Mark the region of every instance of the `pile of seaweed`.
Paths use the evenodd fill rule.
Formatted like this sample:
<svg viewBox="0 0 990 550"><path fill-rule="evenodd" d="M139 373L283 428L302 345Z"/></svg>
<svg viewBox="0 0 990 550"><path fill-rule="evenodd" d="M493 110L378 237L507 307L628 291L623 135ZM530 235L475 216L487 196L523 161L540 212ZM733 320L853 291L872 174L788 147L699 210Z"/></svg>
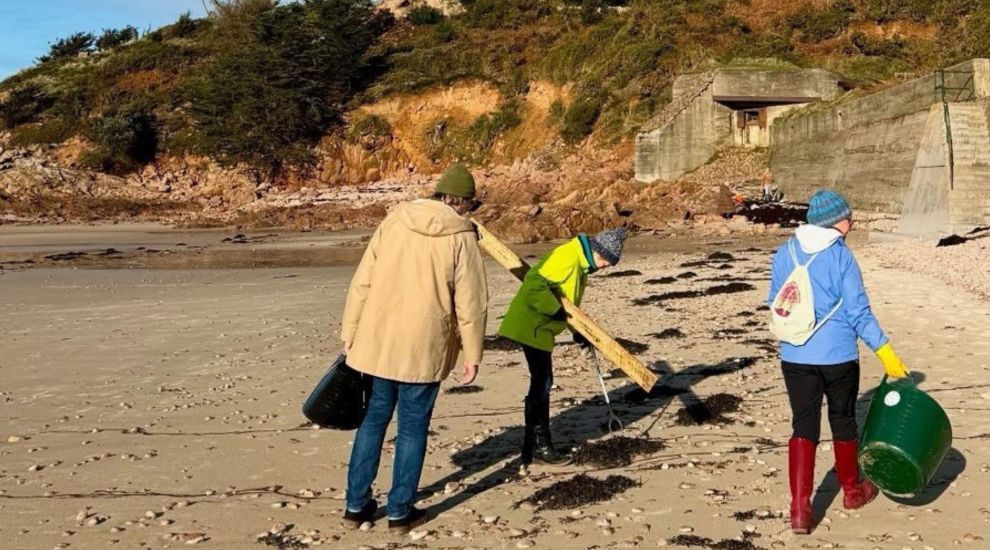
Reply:
<svg viewBox="0 0 990 550"><path fill-rule="evenodd" d="M535 505L538 510L555 510L572 509L595 503L608 501L616 495L640 484L627 476L611 475L601 480L582 473L573 478L555 483L536 492L521 502L529 503Z"/></svg>
<svg viewBox="0 0 990 550"><path fill-rule="evenodd" d="M601 277L606 278L618 278L636 276L642 275L642 272L635 270L626 270L622 271L617 271L605 274Z"/></svg>
<svg viewBox="0 0 990 550"><path fill-rule="evenodd" d="M761 550L761 547L755 546L752 542L745 540L724 539L717 542L711 539L694 535L678 535L668 540L669 544L678 546L707 548L713 550Z"/></svg>
<svg viewBox="0 0 990 550"><path fill-rule="evenodd" d="M741 215L754 224L770 225L777 224L781 227L796 227L807 219L808 204L776 203L762 203L748 202L734 212L725 215L728 219L735 215Z"/></svg>
<svg viewBox="0 0 990 550"><path fill-rule="evenodd" d="M676 328L669 328L657 333L652 333L647 335L659 340L679 338L683 338L686 336L680 329Z"/></svg>
<svg viewBox="0 0 990 550"><path fill-rule="evenodd" d="M486 335L484 341L484 349L487 351L517 351L521 347L516 343L500 335Z"/></svg>
<svg viewBox="0 0 990 550"><path fill-rule="evenodd" d="M644 352L648 350L649 346L646 344L623 338L620 337L615 340L624 348L632 354L636 355Z"/></svg>
<svg viewBox="0 0 990 550"><path fill-rule="evenodd" d="M738 411L743 399L735 395L724 393L719 393L708 397L699 403L693 404L677 411L675 424L683 426L709 424L728 424L734 421L725 414Z"/></svg>
<svg viewBox="0 0 990 550"><path fill-rule="evenodd" d="M616 468L630 465L635 457L652 454L662 450L666 447L663 441L619 436L607 440L585 443L573 454L573 463L579 465L589 465L601 468Z"/></svg>
<svg viewBox="0 0 990 550"><path fill-rule="evenodd" d="M483 387L475 385L461 386L453 386L447 387L444 391L444 393L449 394L468 394L477 393L482 391L485 389Z"/></svg>
<svg viewBox="0 0 990 550"><path fill-rule="evenodd" d="M723 285L716 285L704 290L676 291L653 295L643 298L638 298L633 300L633 304L637 306L660 304L666 301L673 300L736 293L754 290L754 286L748 283L738 282L734 282Z"/></svg>

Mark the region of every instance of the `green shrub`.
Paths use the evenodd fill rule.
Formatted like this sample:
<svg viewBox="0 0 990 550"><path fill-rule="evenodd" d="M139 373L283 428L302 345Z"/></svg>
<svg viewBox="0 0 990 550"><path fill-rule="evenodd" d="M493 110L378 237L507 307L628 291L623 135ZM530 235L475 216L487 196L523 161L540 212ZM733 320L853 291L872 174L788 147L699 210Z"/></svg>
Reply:
<svg viewBox="0 0 990 550"><path fill-rule="evenodd" d="M27 124L19 126L12 132L11 139L11 145L18 147L25 147L33 145L41 145L58 144L63 142L73 136L75 130L70 124L63 120L57 119L37 124Z"/></svg>
<svg viewBox="0 0 990 550"><path fill-rule="evenodd" d="M790 15L787 19L788 26L793 29L801 32L802 40L809 42L820 41L835 37L844 32L850 22L855 11L855 7L850 0L839 0L824 9L819 9L812 5L808 5Z"/></svg>
<svg viewBox="0 0 990 550"><path fill-rule="evenodd" d="M494 113L482 115L475 120L468 129L470 139L473 144L477 153L484 153L490 150L500 136L510 129L519 125L522 121L520 114L521 104L519 100L515 99L503 103Z"/></svg>
<svg viewBox="0 0 990 550"><path fill-rule="evenodd" d="M603 102L597 98L579 98L572 103L565 112L561 135L567 144L576 144L590 135L601 112Z"/></svg>
<svg viewBox="0 0 990 550"><path fill-rule="evenodd" d="M40 85L29 83L11 90L6 100L0 103L0 129L10 129L21 124L32 122L43 112L52 105L53 99Z"/></svg>
<svg viewBox="0 0 990 550"><path fill-rule="evenodd" d="M449 20L445 19L434 28L433 34L438 43L449 43L457 37L456 27Z"/></svg>
<svg viewBox="0 0 990 550"><path fill-rule="evenodd" d="M897 57L901 56L904 52L907 42L902 36L896 35L890 39L879 39L873 38L861 32L855 32L850 37L850 41L857 49L862 54L868 56L876 56Z"/></svg>
<svg viewBox="0 0 990 550"><path fill-rule="evenodd" d="M440 22L444 19L444 14L439 9L426 5L420 5L408 10L407 19L412 25L417 26L434 25Z"/></svg>
<svg viewBox="0 0 990 550"><path fill-rule="evenodd" d="M96 39L95 44L96 48L101 51L107 51L137 39L139 35L137 29L132 26L128 26L120 29L104 29L101 35Z"/></svg>
<svg viewBox="0 0 990 550"><path fill-rule="evenodd" d="M491 29L513 27L533 22L554 12L554 4L547 0L473 0L461 3L466 7L465 19L473 26Z"/></svg>
<svg viewBox="0 0 990 550"><path fill-rule="evenodd" d="M58 40L50 45L50 50L48 54L39 58L40 63L44 63L55 60L77 57L80 53L91 52L96 38L92 33L84 32L80 32Z"/></svg>
<svg viewBox="0 0 990 550"><path fill-rule="evenodd" d="M213 47L219 52L212 61L197 69L184 86L190 114L197 122L198 141L195 148L224 162L246 161L260 167L276 170L283 165L301 162L309 158L310 149L339 118L342 106L354 92L353 82L360 74L364 53L382 31L370 0L317 0L279 5L261 0L245 0L214 17Z"/></svg>
<svg viewBox="0 0 990 550"><path fill-rule="evenodd" d="M393 128L389 122L381 116L372 114L361 117L353 124L347 133L347 137L353 141L357 141L364 137L379 138L390 136L393 132Z"/></svg>
<svg viewBox="0 0 990 550"><path fill-rule="evenodd" d="M556 125L562 123L566 109L563 103L559 98L550 104L548 114L548 122L552 125Z"/></svg>
<svg viewBox="0 0 990 550"><path fill-rule="evenodd" d="M101 169L112 172L123 172L153 160L158 149L158 137L155 120L150 113L139 111L132 111L109 114L90 121L85 131L86 135L96 146L98 153L102 154L104 160Z"/></svg>

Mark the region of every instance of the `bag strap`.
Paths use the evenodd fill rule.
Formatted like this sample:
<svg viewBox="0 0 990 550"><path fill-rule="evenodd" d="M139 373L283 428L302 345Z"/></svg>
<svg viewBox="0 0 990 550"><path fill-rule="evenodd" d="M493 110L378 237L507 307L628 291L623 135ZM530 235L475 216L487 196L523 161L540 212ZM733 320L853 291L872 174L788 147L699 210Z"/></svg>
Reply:
<svg viewBox="0 0 990 550"><path fill-rule="evenodd" d="M836 314L843 304L843 299L840 299L836 305L820 322L816 324L812 331L812 336L827 322Z"/></svg>
<svg viewBox="0 0 990 550"><path fill-rule="evenodd" d="M792 238L789 242L789 249L793 262L796 267L801 267L808 268L811 264L816 258L820 252L813 255L810 258L805 264L801 264L798 259L796 253L794 246L795 239Z"/></svg>

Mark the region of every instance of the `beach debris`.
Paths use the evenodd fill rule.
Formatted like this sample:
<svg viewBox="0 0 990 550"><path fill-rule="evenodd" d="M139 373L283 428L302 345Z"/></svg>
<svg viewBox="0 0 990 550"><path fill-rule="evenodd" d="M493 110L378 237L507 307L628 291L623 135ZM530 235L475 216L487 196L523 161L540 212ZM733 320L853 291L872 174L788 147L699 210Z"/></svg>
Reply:
<svg viewBox="0 0 990 550"><path fill-rule="evenodd" d="M633 354L639 354L644 352L649 349L649 345L624 338L618 337L614 339L623 347L628 351Z"/></svg>
<svg viewBox="0 0 990 550"><path fill-rule="evenodd" d="M675 283L678 279L674 277L667 276L646 280L643 284L658 285L663 285Z"/></svg>
<svg viewBox="0 0 990 550"><path fill-rule="evenodd" d="M573 478L555 483L538 491L521 502L535 505L537 510L558 510L574 508L589 504L608 501L614 496L639 485L635 480L621 475L611 475L603 479L594 478L585 474L579 474Z"/></svg>
<svg viewBox="0 0 990 550"><path fill-rule="evenodd" d="M676 291L659 294L655 294L647 297L634 299L633 304L637 306L661 304L666 301L736 293L755 290L754 286L748 283L738 282L732 282L724 285L716 285L704 290Z"/></svg>
<svg viewBox="0 0 990 550"><path fill-rule="evenodd" d="M452 386L445 388L444 393L449 394L469 394L478 393L484 391L484 389L482 386L472 385L466 386Z"/></svg>
<svg viewBox="0 0 990 550"><path fill-rule="evenodd" d="M621 271L617 271L605 274L601 277L606 278L621 278L625 277L638 276L642 275L642 272L635 270L623 270Z"/></svg>
<svg viewBox="0 0 990 550"><path fill-rule="evenodd" d="M661 440L619 436L604 440L586 443L579 447L573 456L573 463L577 465L588 465L600 468L615 468L628 466L636 456L653 454L664 449L666 444Z"/></svg>
<svg viewBox="0 0 990 550"><path fill-rule="evenodd" d="M520 345L513 341L500 335L487 335L484 340L484 349L487 351L516 351L520 349Z"/></svg>
<svg viewBox="0 0 990 550"><path fill-rule="evenodd" d="M707 548L713 550L762 550L758 547L748 540L724 539L720 541L715 541L709 538L688 534L681 534L667 540L668 544L687 547L696 547Z"/></svg>
<svg viewBox="0 0 990 550"><path fill-rule="evenodd" d="M724 393L719 393L708 397L702 401L688 406L678 411L676 415L675 424L683 426L707 424L726 424L734 421L725 414L738 411L743 399L735 395Z"/></svg>
<svg viewBox="0 0 990 550"><path fill-rule="evenodd" d="M669 328L661 331L657 333L652 333L647 335L655 339L661 340L678 338L682 338L686 337L684 332L677 328Z"/></svg>

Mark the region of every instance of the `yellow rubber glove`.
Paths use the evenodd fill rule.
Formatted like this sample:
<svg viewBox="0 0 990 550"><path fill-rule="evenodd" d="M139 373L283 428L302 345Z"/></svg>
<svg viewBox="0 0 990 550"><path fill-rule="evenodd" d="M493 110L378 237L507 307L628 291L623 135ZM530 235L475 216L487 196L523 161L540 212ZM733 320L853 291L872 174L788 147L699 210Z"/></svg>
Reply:
<svg viewBox="0 0 990 550"><path fill-rule="evenodd" d="M889 378L903 378L909 376L909 372L906 366L893 349L889 342L876 350L875 353L882 363Z"/></svg>

